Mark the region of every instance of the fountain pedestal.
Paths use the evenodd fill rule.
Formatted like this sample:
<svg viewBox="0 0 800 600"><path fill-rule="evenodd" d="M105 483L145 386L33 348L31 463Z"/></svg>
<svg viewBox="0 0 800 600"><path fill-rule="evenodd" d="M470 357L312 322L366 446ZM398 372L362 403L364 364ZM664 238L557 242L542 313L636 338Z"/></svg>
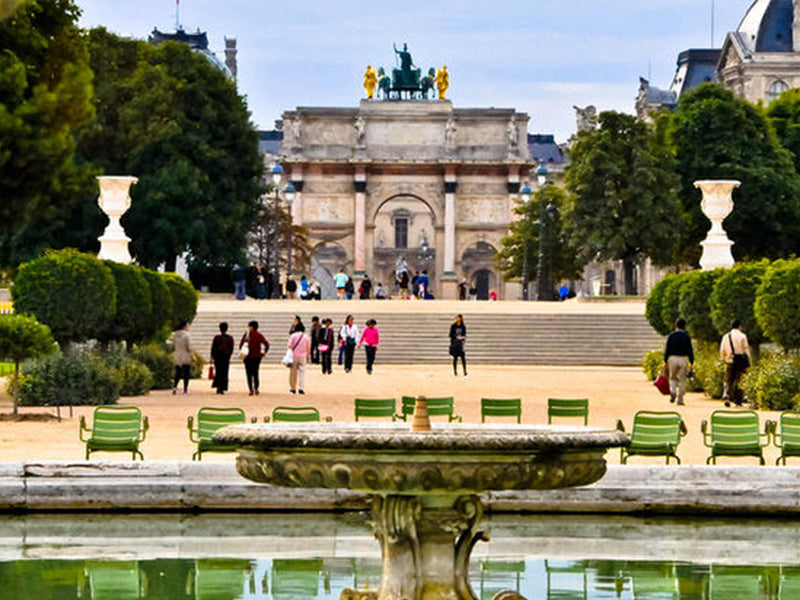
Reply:
<svg viewBox="0 0 800 600"><path fill-rule="evenodd" d="M721 224L733 209L732 191L741 184L736 180L700 180L694 182L694 186L702 191L701 209L710 220L712 225L705 240L700 243L703 248L700 264L702 270L712 270L718 268L731 268L734 264L734 259L731 251L732 243Z"/></svg>
<svg viewBox="0 0 800 600"><path fill-rule="evenodd" d="M494 490L542 490L587 485L599 480L606 471L605 450L628 444L628 436L620 431L546 426L432 425L432 432L414 433L405 425L365 426L349 423L316 423L312 424L276 424L231 426L220 430L213 436L216 443L238 446L237 471L250 480L282 486L308 488L343 488L371 493L374 533L381 545L383 564L382 584L379 591L343 590L341 600L477 600L468 583L469 556L475 543L489 538L479 529L483 508L478 493ZM502 598L512 600L520 595L503 591Z"/></svg>
<svg viewBox="0 0 800 600"><path fill-rule="evenodd" d="M138 182L138 178L130 176L97 176L100 189L100 194L98 198L98 204L103 212L109 217L109 223L102 236L97 239L102 243L98 256L101 260L107 260L130 265L132 259L128 249L130 238L126 236L120 222L121 216L130 208L131 200L129 194L129 189L132 184Z"/></svg>

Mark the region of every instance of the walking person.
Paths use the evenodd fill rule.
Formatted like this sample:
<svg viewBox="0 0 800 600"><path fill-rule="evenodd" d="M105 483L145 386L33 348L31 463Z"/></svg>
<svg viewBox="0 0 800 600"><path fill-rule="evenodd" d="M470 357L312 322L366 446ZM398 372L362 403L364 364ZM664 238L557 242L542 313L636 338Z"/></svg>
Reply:
<svg viewBox="0 0 800 600"><path fill-rule="evenodd" d="M310 344L309 338L305 333L305 327L301 321L294 326L294 331L289 337L287 346L292 352L292 362L289 368L289 385L291 393L305 394L304 388L305 376L305 367L309 356Z"/></svg>
<svg viewBox="0 0 800 600"><path fill-rule="evenodd" d="M216 389L216 393L220 395L224 394L229 388L229 374L230 362L234 347L234 339L227 333L228 329L228 322L220 322L219 327L220 333L213 338L211 350L211 359L214 365L214 375L212 387Z"/></svg>
<svg viewBox="0 0 800 600"><path fill-rule="evenodd" d="M347 300L352 300L355 293L355 288L354 283L352 277L348 277L345 286L345 295Z"/></svg>
<svg viewBox="0 0 800 600"><path fill-rule="evenodd" d="M372 283L368 275L365 274L364 278L361 283L359 287L359 299L363 300L371 298Z"/></svg>
<svg viewBox="0 0 800 600"><path fill-rule="evenodd" d="M176 395L179 381L183 379L183 393L188 395L188 384L190 376L192 357L192 350L190 337L188 332L189 328L189 324L186 320L182 320L173 334L173 360L175 368L172 393Z"/></svg>
<svg viewBox="0 0 800 600"><path fill-rule="evenodd" d="M345 290L347 282L349 278L344 272L344 268L340 268L334 277L334 281L337 292L337 299L342 300L345 296Z"/></svg>
<svg viewBox="0 0 800 600"><path fill-rule="evenodd" d="M255 271L256 287L256 297L259 299L266 299L267 295L266 278L266 272L261 263L257 263Z"/></svg>
<svg viewBox="0 0 800 600"><path fill-rule="evenodd" d="M248 387L250 396L258 395L260 382L259 375L259 369L262 358L269 352L269 342L258 330L259 325L257 321L253 320L248 323L248 330L243 336L239 345L240 350L244 350L245 343L247 345L246 354L244 358L244 362Z"/></svg>
<svg viewBox="0 0 800 600"><path fill-rule="evenodd" d="M246 284L247 274L244 268L237 263L236 262L231 272L231 279L234 285L235 298L238 300L245 300L246 296Z"/></svg>
<svg viewBox="0 0 800 600"><path fill-rule="evenodd" d="M322 320L322 325L317 336L319 356L322 367L322 374L332 374L332 357L334 345L334 333L332 327L332 321L329 317Z"/></svg>
<svg viewBox="0 0 800 600"><path fill-rule="evenodd" d="M729 408L731 401L738 407L743 405L744 399L739 384L742 375L749 367L751 358L748 340L739 319L733 319L730 331L722 337L720 344L720 356L725 365L725 372L723 398L725 402L725 406Z"/></svg>
<svg viewBox="0 0 800 600"><path fill-rule="evenodd" d="M285 285L286 295L287 299L295 299L296 294L297 290L297 283L291 276L287 276Z"/></svg>
<svg viewBox="0 0 800 600"><path fill-rule="evenodd" d="M451 325L449 335L450 340L449 353L453 359L453 365L454 375L457 376L457 367L458 359L461 358L462 367L464 376L467 376L466 365L465 351L464 347L466 339L466 327L462 315L458 314Z"/></svg>
<svg viewBox="0 0 800 600"><path fill-rule="evenodd" d="M310 338L311 342L310 357L310 362L313 364L320 364L320 359L318 346L319 342L319 334L321 329L321 325L319 317L315 315L311 319Z"/></svg>
<svg viewBox="0 0 800 600"><path fill-rule="evenodd" d="M366 368L367 374L372 374L373 366L375 361L376 353L379 343L379 333L376 327L377 323L375 319L370 319L366 321L366 326L361 335L358 346L364 345L366 356Z"/></svg>
<svg viewBox="0 0 800 600"><path fill-rule="evenodd" d="M352 315L348 315L345 320L345 322L340 331L340 334L344 344L344 364L345 372L349 373L352 369L354 352L359 336L359 332L358 328L354 323L354 319Z"/></svg>
<svg viewBox="0 0 800 600"><path fill-rule="evenodd" d="M686 323L684 319L680 318L675 321L675 330L669 334L666 342L664 356L664 361L669 374L670 392L670 402L683 406L687 375L694 362L694 357L692 343L690 337L686 331Z"/></svg>
<svg viewBox="0 0 800 600"><path fill-rule="evenodd" d="M472 281L469 286L469 299L473 301L478 299L477 298L477 283L474 281Z"/></svg>

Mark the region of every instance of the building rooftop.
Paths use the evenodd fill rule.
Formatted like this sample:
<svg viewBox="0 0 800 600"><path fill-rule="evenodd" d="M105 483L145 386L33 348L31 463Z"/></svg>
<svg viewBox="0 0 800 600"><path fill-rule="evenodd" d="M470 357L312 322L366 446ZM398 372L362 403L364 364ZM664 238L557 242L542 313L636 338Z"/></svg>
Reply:
<svg viewBox="0 0 800 600"><path fill-rule="evenodd" d="M750 52L794 52L792 30L794 9L792 0L755 0L741 22L737 31L739 38L746 46Z"/></svg>

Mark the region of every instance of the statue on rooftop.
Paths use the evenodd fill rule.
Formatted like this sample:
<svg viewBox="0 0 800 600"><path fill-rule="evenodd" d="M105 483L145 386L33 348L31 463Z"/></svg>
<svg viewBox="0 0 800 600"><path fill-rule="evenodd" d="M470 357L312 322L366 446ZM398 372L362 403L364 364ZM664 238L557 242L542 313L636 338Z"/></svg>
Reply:
<svg viewBox="0 0 800 600"><path fill-rule="evenodd" d="M367 65L366 71L364 77L364 87L367 95L367 99L373 99L375 89L378 79L376 70L371 67L371 65Z"/></svg>
<svg viewBox="0 0 800 600"><path fill-rule="evenodd" d="M447 90L449 86L449 75L447 71L447 66L443 65L441 69L437 72L436 77L436 81L438 93L438 100L446 100L445 95Z"/></svg>

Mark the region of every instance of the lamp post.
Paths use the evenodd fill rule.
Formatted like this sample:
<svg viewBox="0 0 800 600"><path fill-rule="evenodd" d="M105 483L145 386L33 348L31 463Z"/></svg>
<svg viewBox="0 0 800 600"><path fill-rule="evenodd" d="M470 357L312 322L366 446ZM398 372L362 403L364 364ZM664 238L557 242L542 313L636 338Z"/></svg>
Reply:
<svg viewBox="0 0 800 600"><path fill-rule="evenodd" d="M271 171L271 175L274 192L274 198L273 217L271 220L271 236L270 245L272 249L271 255L272 271L272 299L281 299L280 272L279 261L280 263L279 216L280 205L279 190L283 177L284 171L280 163L276 162Z"/></svg>
<svg viewBox="0 0 800 600"><path fill-rule="evenodd" d="M283 191L283 196L288 208L289 219L289 223L287 244L288 248L287 259L287 277L290 276L293 271L293 256L292 233L293 224L292 205L295 196L296 190L292 182L290 180Z"/></svg>
<svg viewBox="0 0 800 600"><path fill-rule="evenodd" d="M522 278L522 301L529 301L529 270L528 247L528 241L523 233L522 239L523 243L523 255ZM520 191L520 195L524 205L526 208L524 217L527 221L527 207L532 197L532 190L529 185L529 182L526 181L524 186Z"/></svg>
<svg viewBox="0 0 800 600"><path fill-rule="evenodd" d="M548 235L547 222L549 216L555 208L552 204L545 205L544 198L544 189L548 182L549 171L543 161L540 161L538 168L536 170L539 198L539 245L537 271L537 301L548 301L552 300L552 285L549 266L549 250L546 236Z"/></svg>

